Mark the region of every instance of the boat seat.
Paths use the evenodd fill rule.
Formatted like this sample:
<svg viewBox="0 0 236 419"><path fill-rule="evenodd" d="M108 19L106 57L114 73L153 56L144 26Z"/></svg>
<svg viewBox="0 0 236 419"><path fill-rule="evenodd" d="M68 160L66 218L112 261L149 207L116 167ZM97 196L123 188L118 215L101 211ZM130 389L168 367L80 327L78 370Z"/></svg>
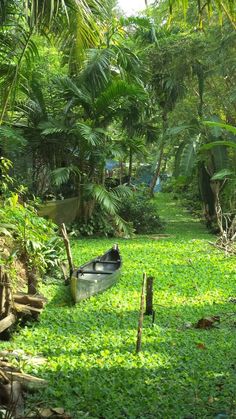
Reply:
<svg viewBox="0 0 236 419"><path fill-rule="evenodd" d="M90 270L80 270L77 272L77 276L81 274L111 274L115 272L116 271L106 271Z"/></svg>
<svg viewBox="0 0 236 419"><path fill-rule="evenodd" d="M120 260L114 261L109 261L95 260L94 263L110 264L118 264L116 263L120 262Z"/></svg>

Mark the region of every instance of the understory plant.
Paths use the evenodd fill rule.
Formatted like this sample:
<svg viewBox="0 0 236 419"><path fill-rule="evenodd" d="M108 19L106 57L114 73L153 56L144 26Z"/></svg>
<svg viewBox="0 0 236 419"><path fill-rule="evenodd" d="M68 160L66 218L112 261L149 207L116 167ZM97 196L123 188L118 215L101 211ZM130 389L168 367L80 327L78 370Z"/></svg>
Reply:
<svg viewBox="0 0 236 419"><path fill-rule="evenodd" d="M50 221L38 216L35 203L33 202L24 202L22 193L23 187L15 187L14 183L14 179L9 176L7 172L11 165L6 160L2 161L2 171L3 179L2 183L4 192L0 201L0 236L8 239L11 250L9 257L5 259L5 264L10 266L12 261L17 258L25 265L28 282L29 293L35 293L38 274L42 275L50 273L59 266L60 258L62 255L62 242L56 234L57 226Z"/></svg>
<svg viewBox="0 0 236 419"><path fill-rule="evenodd" d="M120 210L120 214L127 222L131 222L136 233L139 234L146 234L157 233L163 229L163 224L158 215L156 207L154 203L150 198L150 195L146 187L140 187L135 191L123 202Z"/></svg>

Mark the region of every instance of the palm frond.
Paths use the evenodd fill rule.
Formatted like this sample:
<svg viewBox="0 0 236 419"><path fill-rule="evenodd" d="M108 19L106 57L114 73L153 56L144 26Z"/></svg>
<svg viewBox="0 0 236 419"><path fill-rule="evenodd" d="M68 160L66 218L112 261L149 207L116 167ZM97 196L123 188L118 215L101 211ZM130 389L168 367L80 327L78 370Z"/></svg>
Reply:
<svg viewBox="0 0 236 419"><path fill-rule="evenodd" d="M86 90L84 86L83 85L83 89L80 89L76 84L70 77L66 76L59 76L54 79L54 84L55 82L56 86L63 90L65 94L66 94L71 98L73 98L73 102L71 102L71 105L68 109L79 102L83 104L91 106L92 105L92 101L90 93Z"/></svg>
<svg viewBox="0 0 236 419"><path fill-rule="evenodd" d="M140 72L141 64L141 63L139 59L135 53L133 52L127 47L123 45L122 46L116 45L112 45L111 48L113 50L116 57L116 61L119 68L125 71L130 77L134 77Z"/></svg>
<svg viewBox="0 0 236 419"><path fill-rule="evenodd" d="M110 193L104 186L97 184L91 184L88 186L91 195L101 206L108 214L112 215L117 214L119 207L119 202L118 198Z"/></svg>
<svg viewBox="0 0 236 419"><path fill-rule="evenodd" d="M51 174L52 181L56 186L60 186L65 183L69 181L71 174L75 174L79 176L81 174L77 166L71 165L72 166L58 168L52 171Z"/></svg>
<svg viewBox="0 0 236 419"><path fill-rule="evenodd" d="M118 105L121 98L130 98L136 100L139 98L140 100L145 99L146 95L145 91L141 86L134 84L130 84L123 80L114 80L98 98L96 102L96 110L98 114L104 109L108 110L109 106L113 108Z"/></svg>
<svg viewBox="0 0 236 419"><path fill-rule="evenodd" d="M85 124L86 123L77 123L76 125L75 132L79 134L81 138L85 140L88 146L98 146L101 142L101 141L104 137L105 131L98 129L95 128Z"/></svg>
<svg viewBox="0 0 236 419"><path fill-rule="evenodd" d="M6 68L5 73L2 77L2 84L1 88L4 88L4 94L2 94L2 107L0 117L0 125L2 122L5 114L9 103L13 105L15 98L17 89L19 85L22 73L21 72L24 62L29 68L32 63L37 52L37 48L32 38L33 34L33 30L29 30L21 25L17 25L17 30L12 33L11 36L7 33L6 37L10 38L5 45L6 46L10 43L11 46L8 50L6 47L4 51L6 59L4 64Z"/></svg>
<svg viewBox="0 0 236 419"><path fill-rule="evenodd" d="M127 191L124 193L124 189L121 188L115 192L112 193L106 190L104 186L96 184L89 184L89 188L91 196L97 201L105 212L112 217L114 224L118 227L119 231L123 231L127 236L131 235L133 230L130 224L124 220L119 216L118 212L120 205L120 197L124 195Z"/></svg>
<svg viewBox="0 0 236 419"><path fill-rule="evenodd" d="M88 50L86 59L84 60L83 67L80 78L86 85L89 90L96 95L97 92L102 90L107 83L110 79L111 75L110 68L112 58L115 58L113 50L108 49L92 49Z"/></svg>
<svg viewBox="0 0 236 419"><path fill-rule="evenodd" d="M20 130L17 130L8 126L0 126L0 144L3 148L6 153L22 149L26 144L27 142L26 140L23 136Z"/></svg>
<svg viewBox="0 0 236 419"><path fill-rule="evenodd" d="M46 135L63 134L69 134L71 133L71 129L65 126L63 121L59 121L56 120L52 121L48 121L40 123L39 126L43 131L42 130L42 134L48 136Z"/></svg>
<svg viewBox="0 0 236 419"><path fill-rule="evenodd" d="M130 237L133 234L134 230L131 224L132 223L130 223L126 221L121 217L117 214L114 217L114 222L115 224L118 228L118 230L124 233L126 237Z"/></svg>
<svg viewBox="0 0 236 419"><path fill-rule="evenodd" d="M213 8L218 14L221 24L223 20L222 16L224 13L232 25L234 29L236 29L235 18L236 13L235 8L235 2L230 0L216 1L209 0L202 6L200 2L196 4L196 8L198 13L199 25L201 28L203 25L203 19L202 15L205 7L208 13L208 17L210 17L212 13ZM169 7L170 15L172 16L174 7L178 8L181 4L183 11L184 15L186 15L190 3L189 0L169 0ZM156 0L154 4L159 4L157 0Z"/></svg>
<svg viewBox="0 0 236 419"><path fill-rule="evenodd" d="M124 185L120 185L115 188L113 188L111 192L113 196L115 196L121 202L126 199L130 197L133 193L131 189L128 186Z"/></svg>

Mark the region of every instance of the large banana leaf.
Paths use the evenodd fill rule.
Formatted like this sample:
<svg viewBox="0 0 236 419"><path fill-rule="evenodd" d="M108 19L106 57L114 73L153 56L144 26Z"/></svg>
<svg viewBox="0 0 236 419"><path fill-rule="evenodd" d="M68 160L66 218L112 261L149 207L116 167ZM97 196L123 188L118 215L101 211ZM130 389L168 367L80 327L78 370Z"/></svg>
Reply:
<svg viewBox="0 0 236 419"><path fill-rule="evenodd" d="M193 169L196 163L196 153L195 148L193 143L192 142L186 144L182 152L182 153L180 161L180 174L184 176L191 176Z"/></svg>
<svg viewBox="0 0 236 419"><path fill-rule="evenodd" d="M212 153L214 164L214 170L217 172L228 168L230 163L229 160L227 150L228 149L224 146L217 146L212 149Z"/></svg>
<svg viewBox="0 0 236 419"><path fill-rule="evenodd" d="M223 169L214 174L211 178L211 180L217 181L218 180L223 180L227 178L232 176L235 173L231 170L227 169Z"/></svg>
<svg viewBox="0 0 236 419"><path fill-rule="evenodd" d="M212 121L204 121L204 124L210 127L217 127L222 128L222 129L232 133L236 135L236 127L232 126L233 125L218 122Z"/></svg>
<svg viewBox="0 0 236 419"><path fill-rule="evenodd" d="M199 151L204 151L212 149L216 147L223 147L221 146L236 148L236 142L232 141L222 140L224 141L216 141L205 144L202 146L201 147Z"/></svg>

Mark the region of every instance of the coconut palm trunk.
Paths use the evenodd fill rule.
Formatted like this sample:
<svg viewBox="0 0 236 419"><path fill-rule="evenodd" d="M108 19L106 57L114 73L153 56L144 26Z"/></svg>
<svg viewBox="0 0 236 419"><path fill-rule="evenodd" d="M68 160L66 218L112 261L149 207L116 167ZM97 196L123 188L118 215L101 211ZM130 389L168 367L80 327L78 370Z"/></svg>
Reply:
<svg viewBox="0 0 236 419"><path fill-rule="evenodd" d="M133 160L133 152L131 147L130 146L129 155L129 164L128 179L128 185L131 185L132 172Z"/></svg>
<svg viewBox="0 0 236 419"><path fill-rule="evenodd" d="M166 132L168 124L168 117L167 119L168 114L166 109L163 110L162 119L162 137L159 150L160 150L159 158L157 166L153 177L150 184L150 194L153 198L154 194L154 189L159 176L160 176L161 169L163 160L164 153L165 139Z"/></svg>

